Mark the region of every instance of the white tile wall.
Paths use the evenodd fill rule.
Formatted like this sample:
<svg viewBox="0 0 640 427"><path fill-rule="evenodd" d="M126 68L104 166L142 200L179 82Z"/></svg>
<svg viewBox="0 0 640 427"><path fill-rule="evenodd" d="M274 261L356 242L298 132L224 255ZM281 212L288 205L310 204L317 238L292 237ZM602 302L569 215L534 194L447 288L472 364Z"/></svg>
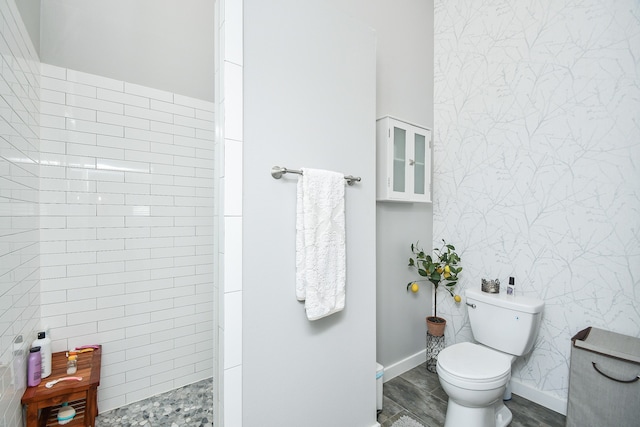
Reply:
<svg viewBox="0 0 640 427"><path fill-rule="evenodd" d="M42 124L43 189L42 218L42 263L45 274L42 281L42 322L50 325L54 352L85 344L99 343L103 345L102 379L98 397L100 410L104 411L211 376L213 372L213 342L211 338L213 311L213 190L214 181L213 103L42 63L42 109L47 115Z"/></svg>
<svg viewBox="0 0 640 427"><path fill-rule="evenodd" d="M38 192L39 168L39 88L40 84L39 61L13 0L0 0L0 107L0 426L20 426L22 413L20 399L24 391L26 379L25 365L26 351L34 338L32 332L36 329L40 315ZM14 339L21 334L23 342L14 347ZM55 294L46 297L55 300Z"/></svg>
<svg viewBox="0 0 640 427"><path fill-rule="evenodd" d="M218 311L214 324L214 340L220 344L216 356L217 381L214 390L214 411L216 415L216 425L242 427L242 211L243 141L242 97L243 53L242 30L243 2L239 0L216 0L216 20L218 47L216 51L215 77L216 81L216 129L197 129L197 134L214 133L219 168L215 191L217 200L223 201L214 215L216 235L216 282L214 304ZM206 115L196 115L197 119L207 120Z"/></svg>

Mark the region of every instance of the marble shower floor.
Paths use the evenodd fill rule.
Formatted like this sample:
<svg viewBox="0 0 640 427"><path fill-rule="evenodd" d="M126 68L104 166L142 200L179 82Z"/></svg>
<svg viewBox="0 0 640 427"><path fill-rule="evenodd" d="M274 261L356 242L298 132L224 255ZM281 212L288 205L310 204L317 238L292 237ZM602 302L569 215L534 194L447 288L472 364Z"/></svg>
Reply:
<svg viewBox="0 0 640 427"><path fill-rule="evenodd" d="M440 385L437 374L426 371L426 362L419 366L385 383L383 387L383 410L377 418L382 427L389 427L404 414L420 422L426 427L438 427L443 426L446 412L448 397ZM514 394L512 400L505 403L514 415L510 427L563 427L565 423L565 416Z"/></svg>
<svg viewBox="0 0 640 427"><path fill-rule="evenodd" d="M213 427L213 379L206 379L190 385L109 411L100 414L96 419L96 427L128 427L139 426L156 427L160 426L177 427L181 426L206 427Z"/></svg>

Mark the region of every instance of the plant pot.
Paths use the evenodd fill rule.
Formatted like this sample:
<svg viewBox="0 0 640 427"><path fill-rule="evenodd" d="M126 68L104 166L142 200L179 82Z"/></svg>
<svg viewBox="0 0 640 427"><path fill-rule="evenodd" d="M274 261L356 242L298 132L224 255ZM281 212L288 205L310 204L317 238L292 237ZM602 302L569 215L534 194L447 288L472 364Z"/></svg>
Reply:
<svg viewBox="0 0 640 427"><path fill-rule="evenodd" d="M446 321L444 318L433 316L426 317L427 328L429 333L434 336L443 336L445 329L446 325Z"/></svg>

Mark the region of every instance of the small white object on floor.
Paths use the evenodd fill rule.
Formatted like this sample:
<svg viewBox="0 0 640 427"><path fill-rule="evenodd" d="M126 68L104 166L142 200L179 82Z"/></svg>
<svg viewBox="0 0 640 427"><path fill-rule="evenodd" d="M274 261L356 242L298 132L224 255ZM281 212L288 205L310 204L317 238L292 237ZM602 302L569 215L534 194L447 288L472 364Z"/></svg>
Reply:
<svg viewBox="0 0 640 427"><path fill-rule="evenodd" d="M405 415L393 423L391 427L424 427L422 424L408 416Z"/></svg>

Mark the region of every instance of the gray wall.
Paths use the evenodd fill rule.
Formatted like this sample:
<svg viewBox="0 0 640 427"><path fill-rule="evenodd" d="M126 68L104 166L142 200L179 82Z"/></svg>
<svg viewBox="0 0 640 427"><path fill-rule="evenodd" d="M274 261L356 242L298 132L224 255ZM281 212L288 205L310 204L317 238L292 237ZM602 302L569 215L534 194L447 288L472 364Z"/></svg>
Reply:
<svg viewBox="0 0 640 427"><path fill-rule="evenodd" d="M244 117L243 214L243 426L304 425L308 427L368 427L375 425L375 125L375 45L373 33L363 25L326 7L320 2L245 0L244 5ZM275 181L268 172L277 164L291 168L312 167L334 170L363 177L360 184L346 188L347 256L346 307L343 311L312 323L307 320L303 305L295 298L295 206L297 177L289 175Z"/></svg>
<svg viewBox="0 0 640 427"><path fill-rule="evenodd" d="M418 278L417 274L407 267L411 244L419 240L422 248L429 251L432 247L431 239L432 233L432 209L431 204L382 203L377 204L377 226L376 230L377 250L377 354L378 362L385 366L385 379L389 380L391 376L399 371L391 369L393 365L420 352L425 351L425 338L426 328L425 317L432 314L432 304L431 300L432 286L424 282L420 282L420 291L416 294L406 291L407 283ZM419 362L425 361L420 357Z"/></svg>
<svg viewBox="0 0 640 427"><path fill-rule="evenodd" d="M41 0L16 0L15 2L20 13L22 19L37 53L40 54L40 20Z"/></svg>
<svg viewBox="0 0 640 427"><path fill-rule="evenodd" d="M365 23L376 31L377 43L377 118L388 115L431 128L433 124L433 0L402 0L391 2L383 0L331 0L332 4ZM430 204L382 203L377 203L377 359L385 368L425 349L425 324L424 317L431 314L431 302L428 284L418 295L406 294L405 284L417 276L407 266L411 243L419 240L426 250L432 248L432 208Z"/></svg>
<svg viewBox="0 0 640 427"><path fill-rule="evenodd" d="M377 43L376 77L377 81L376 88L376 117L391 115L409 122L431 127L433 123L433 39L433 0L399 0L395 1L383 0L328 0L332 6L341 10L375 30Z"/></svg>
<svg viewBox="0 0 640 427"><path fill-rule="evenodd" d="M41 21L41 42L40 55L42 62L164 90L209 101L214 101L214 2L210 0L109 0L47 0L42 2Z"/></svg>

